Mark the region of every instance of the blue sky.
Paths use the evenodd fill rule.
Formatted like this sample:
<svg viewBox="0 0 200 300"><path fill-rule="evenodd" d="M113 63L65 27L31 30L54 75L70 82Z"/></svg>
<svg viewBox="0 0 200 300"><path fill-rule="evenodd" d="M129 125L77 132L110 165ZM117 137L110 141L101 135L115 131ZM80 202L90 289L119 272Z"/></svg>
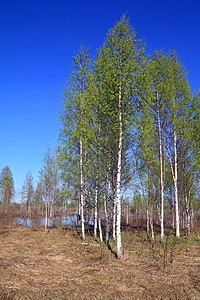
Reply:
<svg viewBox="0 0 200 300"><path fill-rule="evenodd" d="M187 71L190 84L193 90L197 90L200 83L200 4L199 0L183 1L170 0L166 1L136 1L132 0L114 1L66 1L45 1L41 0L17 1L0 1L0 33L1 39L0 54L0 102L1 106L0 113L0 171L4 166L9 165L13 174L16 190L19 191L24 180L26 173L30 170L36 182L44 153L45 153L49 146L52 150L56 147L59 127L58 112L61 107L63 85L70 72L71 59L74 53L78 48L80 42L84 42L90 49L93 56L104 41L107 32L125 11L140 38L144 38L149 50L156 48L175 49L178 53Z"/></svg>

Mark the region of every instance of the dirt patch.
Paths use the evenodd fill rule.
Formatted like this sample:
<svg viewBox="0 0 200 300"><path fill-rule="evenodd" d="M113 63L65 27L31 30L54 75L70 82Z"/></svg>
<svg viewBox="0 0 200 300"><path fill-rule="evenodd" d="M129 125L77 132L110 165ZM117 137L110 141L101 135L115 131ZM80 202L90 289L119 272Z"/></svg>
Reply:
<svg viewBox="0 0 200 300"><path fill-rule="evenodd" d="M0 299L120 299L200 299L200 274L199 270L200 264L200 243L195 232L189 239L181 238L173 247L173 236L168 241L168 247L164 262L164 248L159 241L159 237L153 247L145 237L145 232L139 233L131 230L122 232L123 248L123 259L120 261L115 258L116 246L115 242L111 241L110 248L89 236L83 242L77 230L51 229L47 235L39 228L0 228ZM173 263L169 262L173 253Z"/></svg>

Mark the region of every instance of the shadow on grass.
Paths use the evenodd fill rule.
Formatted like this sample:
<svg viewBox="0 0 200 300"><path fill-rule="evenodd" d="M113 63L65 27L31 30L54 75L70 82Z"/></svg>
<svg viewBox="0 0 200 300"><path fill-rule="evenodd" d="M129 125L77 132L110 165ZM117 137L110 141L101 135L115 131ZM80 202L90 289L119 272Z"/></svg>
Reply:
<svg viewBox="0 0 200 300"><path fill-rule="evenodd" d="M110 249L110 251L115 257L116 259L117 257L117 253L114 251L112 249L109 243L107 245L109 251Z"/></svg>

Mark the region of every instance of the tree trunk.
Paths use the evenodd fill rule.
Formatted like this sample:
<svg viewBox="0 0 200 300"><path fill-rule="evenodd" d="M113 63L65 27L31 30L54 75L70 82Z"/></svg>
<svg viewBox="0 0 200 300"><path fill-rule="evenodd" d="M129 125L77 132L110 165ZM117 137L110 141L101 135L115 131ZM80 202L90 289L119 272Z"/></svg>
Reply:
<svg viewBox="0 0 200 300"><path fill-rule="evenodd" d="M174 180L175 196L175 206L176 222L176 237L180 237L179 219L179 215L178 198L178 193L177 182L178 178L177 163L177 139L175 129L174 132L174 164L175 162L174 169Z"/></svg>
<svg viewBox="0 0 200 300"><path fill-rule="evenodd" d="M150 219L149 204L149 200L147 195L147 199L146 208L147 208L146 215L147 218L146 219L147 232L147 236L149 236L149 231Z"/></svg>
<svg viewBox="0 0 200 300"><path fill-rule="evenodd" d="M116 240L116 200L114 195L113 202L113 239ZM115 196L115 193L114 194Z"/></svg>
<svg viewBox="0 0 200 300"><path fill-rule="evenodd" d="M151 229L152 243L156 242L155 241L154 235L153 220L153 210L151 207L150 212L150 227Z"/></svg>
<svg viewBox="0 0 200 300"><path fill-rule="evenodd" d="M51 224L53 213L52 200L50 203L49 211L50 210L49 214L50 218L50 226Z"/></svg>
<svg viewBox="0 0 200 300"><path fill-rule="evenodd" d="M101 225L101 221L100 216L98 220L99 222L99 226L100 240L102 244L103 241L102 230Z"/></svg>
<svg viewBox="0 0 200 300"><path fill-rule="evenodd" d="M88 224L89 220L89 213L88 198L88 193L87 178L87 174L85 177L85 224ZM86 163L86 153L85 155L85 165Z"/></svg>
<svg viewBox="0 0 200 300"><path fill-rule="evenodd" d="M121 174L121 164L122 146L122 120L121 101L121 81L120 79L119 90L119 140L118 159L117 178L117 217L116 228L117 246L117 258L120 259L122 258L122 253L121 234L121 201L120 192Z"/></svg>
<svg viewBox="0 0 200 300"><path fill-rule="evenodd" d="M80 194L80 190L78 193L78 199L77 206L78 204L77 211L78 209L77 218L77 226L79 226L81 218L81 203Z"/></svg>
<svg viewBox="0 0 200 300"><path fill-rule="evenodd" d="M45 201L45 234L47 231L47 227L48 223L47 225L48 221L48 211L47 198Z"/></svg>
<svg viewBox="0 0 200 300"><path fill-rule="evenodd" d="M80 202L81 210L81 216L82 232L82 238L85 239L85 234L84 217L84 202L83 187L84 183L83 182L83 150L82 141L82 137L81 135L80 142L80 174L81 180L80 184L81 188L80 195L81 204Z"/></svg>
<svg viewBox="0 0 200 300"><path fill-rule="evenodd" d="M100 124L98 127L97 147L97 165L96 176L95 197L95 208L94 225L94 235L96 238L97 234L97 229L98 207L98 196L99 180L99 148L100 132Z"/></svg>
<svg viewBox="0 0 200 300"><path fill-rule="evenodd" d="M98 213L98 207L97 209L98 201L98 179L96 174L96 178L95 191L95 200L94 215L94 235L96 238L97 234L97 229Z"/></svg>
<svg viewBox="0 0 200 300"><path fill-rule="evenodd" d="M190 220L189 205L189 197L187 196L187 192L185 197L186 205L186 223L187 235L190 235Z"/></svg>
<svg viewBox="0 0 200 300"><path fill-rule="evenodd" d="M186 225L186 229L187 235L190 235L190 220L189 205L190 193L190 189L189 192L189 196L187 193L187 189L186 185L187 187L186 180L186 175L184 171L184 192L185 196L186 212L186 217L185 221ZM185 165L184 163L184 167L185 169Z"/></svg>
<svg viewBox="0 0 200 300"><path fill-rule="evenodd" d="M113 180L113 188L112 192L113 208L113 239L116 240L116 176L115 171L114 169Z"/></svg>
<svg viewBox="0 0 200 300"><path fill-rule="evenodd" d="M126 223L128 226L129 222L129 206L127 202L126 209Z"/></svg>
<svg viewBox="0 0 200 300"><path fill-rule="evenodd" d="M192 207L190 214L191 223L191 227L193 230L194 224L194 211Z"/></svg>
<svg viewBox="0 0 200 300"><path fill-rule="evenodd" d="M108 174L108 189L107 193L108 201L107 216L107 223L106 238L106 243L109 244L109 238L110 222L110 210L111 194L111 183L110 168L110 152L109 154L109 159Z"/></svg>
<svg viewBox="0 0 200 300"><path fill-rule="evenodd" d="M161 243L165 242L164 241L164 190L163 173L163 169L162 152L162 140L161 127L160 120L159 105L158 90L157 93L157 105L158 121L159 139L159 148L160 166L160 183L161 201L161 209L160 214L161 232Z"/></svg>
<svg viewBox="0 0 200 300"><path fill-rule="evenodd" d="M174 211L174 207L172 204L172 226L173 230L175 226L175 220Z"/></svg>
<svg viewBox="0 0 200 300"><path fill-rule="evenodd" d="M105 220L107 225L108 216L107 207L107 200L106 202L107 197L107 193L105 191L104 198L104 206ZM107 190L107 185L106 188Z"/></svg>

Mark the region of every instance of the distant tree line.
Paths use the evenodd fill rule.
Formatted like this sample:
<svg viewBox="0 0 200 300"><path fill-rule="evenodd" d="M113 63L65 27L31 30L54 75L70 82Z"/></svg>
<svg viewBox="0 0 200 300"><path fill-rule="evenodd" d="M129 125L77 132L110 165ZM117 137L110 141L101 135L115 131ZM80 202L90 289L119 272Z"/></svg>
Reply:
<svg viewBox="0 0 200 300"><path fill-rule="evenodd" d="M17 206L12 206L11 204L15 202L20 203L21 210L22 215L26 218L35 217L46 217L46 224L48 218L51 220L59 210L65 211L68 203L68 194L66 190L65 185L62 180L60 175L60 171L58 167L58 163L56 158L56 154L52 154L49 148L43 158L38 180L36 187L34 185L34 180L30 170L28 171L25 177L24 182L19 193L16 195L14 188L14 182L12 173L9 166L2 169L0 176L0 203L3 209L3 214L6 210L3 208L8 208L10 204L14 211ZM16 211L10 212L9 210L9 214L15 215ZM47 224L44 229L47 230Z"/></svg>

